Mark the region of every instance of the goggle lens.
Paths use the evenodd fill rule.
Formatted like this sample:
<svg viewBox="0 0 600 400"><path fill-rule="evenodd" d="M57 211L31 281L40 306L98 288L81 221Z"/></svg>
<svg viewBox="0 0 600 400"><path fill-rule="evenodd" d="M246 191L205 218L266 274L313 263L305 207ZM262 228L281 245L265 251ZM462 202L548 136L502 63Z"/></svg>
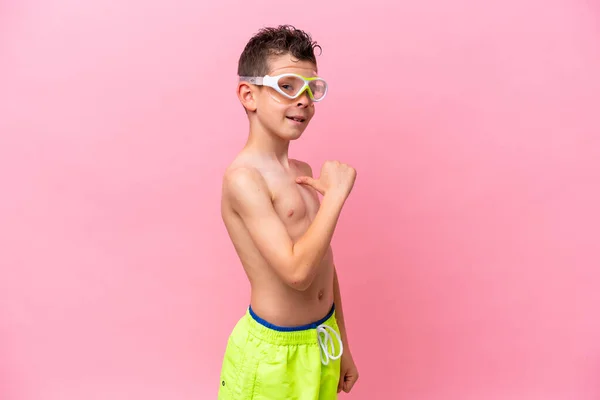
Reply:
<svg viewBox="0 0 600 400"><path fill-rule="evenodd" d="M305 80L296 76L283 76L278 79L277 84L280 90L287 95L293 98L298 97L305 88ZM327 89L327 85L325 81L321 79L316 79L308 81L308 86L315 100L319 100L324 97Z"/></svg>

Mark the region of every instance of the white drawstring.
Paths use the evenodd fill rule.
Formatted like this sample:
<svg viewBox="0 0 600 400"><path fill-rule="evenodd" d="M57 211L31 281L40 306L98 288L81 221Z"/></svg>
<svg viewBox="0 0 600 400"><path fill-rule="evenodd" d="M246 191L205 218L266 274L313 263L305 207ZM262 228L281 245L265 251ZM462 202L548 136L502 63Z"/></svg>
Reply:
<svg viewBox="0 0 600 400"><path fill-rule="evenodd" d="M328 365L330 360L335 360L341 357L343 353L343 346L341 338L335 330L329 326L324 324L322 324L317 327L317 332L319 344L324 352L321 352L321 360L324 365ZM331 345L331 351L334 352L335 348L332 337L328 331L328 329L334 334L337 339L340 349L338 355L331 354L328 350L328 345ZM321 335L322 332L323 338Z"/></svg>

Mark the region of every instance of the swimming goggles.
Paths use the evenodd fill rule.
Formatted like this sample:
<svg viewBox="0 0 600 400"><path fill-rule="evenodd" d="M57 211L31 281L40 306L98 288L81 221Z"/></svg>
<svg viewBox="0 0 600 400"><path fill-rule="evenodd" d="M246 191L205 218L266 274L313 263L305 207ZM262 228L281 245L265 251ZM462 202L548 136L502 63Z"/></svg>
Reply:
<svg viewBox="0 0 600 400"><path fill-rule="evenodd" d="M311 99L316 102L323 100L327 92L328 85L322 78L316 77L305 77L295 74L288 73L275 76L254 77L244 76L240 76L240 81L244 81L256 85L266 86L272 88L285 97L289 99L296 99L305 91L307 91Z"/></svg>

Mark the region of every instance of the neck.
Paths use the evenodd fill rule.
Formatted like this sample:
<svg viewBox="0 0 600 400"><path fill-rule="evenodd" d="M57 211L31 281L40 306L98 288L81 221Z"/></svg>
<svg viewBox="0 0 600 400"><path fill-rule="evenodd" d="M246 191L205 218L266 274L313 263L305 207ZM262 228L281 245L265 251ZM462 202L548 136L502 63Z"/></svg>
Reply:
<svg viewBox="0 0 600 400"><path fill-rule="evenodd" d="M246 143L244 149L272 159L278 162L282 165L287 168L289 167L289 160L288 156L289 146L289 140L282 139L260 127L251 127L250 132Z"/></svg>

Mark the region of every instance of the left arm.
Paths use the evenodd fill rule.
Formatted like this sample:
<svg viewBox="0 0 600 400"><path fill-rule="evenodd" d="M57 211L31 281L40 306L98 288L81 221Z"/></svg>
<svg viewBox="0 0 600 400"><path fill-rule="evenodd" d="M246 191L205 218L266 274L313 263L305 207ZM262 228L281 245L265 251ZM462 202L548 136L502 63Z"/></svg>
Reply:
<svg viewBox="0 0 600 400"><path fill-rule="evenodd" d="M344 348L344 352L350 353L350 351L345 323L342 304L340 287L338 278L337 271L334 264L334 279L333 283L334 289L334 302L336 311L336 318L340 331Z"/></svg>
<svg viewBox="0 0 600 400"><path fill-rule="evenodd" d="M336 269L334 264L334 280L333 284L334 288L334 297L336 312L336 318L340 332L343 346L344 347L341 359L340 374L338 385L338 393L342 391L349 393L358 379L359 375L358 371L350 351L347 332L343 312L340 287Z"/></svg>

